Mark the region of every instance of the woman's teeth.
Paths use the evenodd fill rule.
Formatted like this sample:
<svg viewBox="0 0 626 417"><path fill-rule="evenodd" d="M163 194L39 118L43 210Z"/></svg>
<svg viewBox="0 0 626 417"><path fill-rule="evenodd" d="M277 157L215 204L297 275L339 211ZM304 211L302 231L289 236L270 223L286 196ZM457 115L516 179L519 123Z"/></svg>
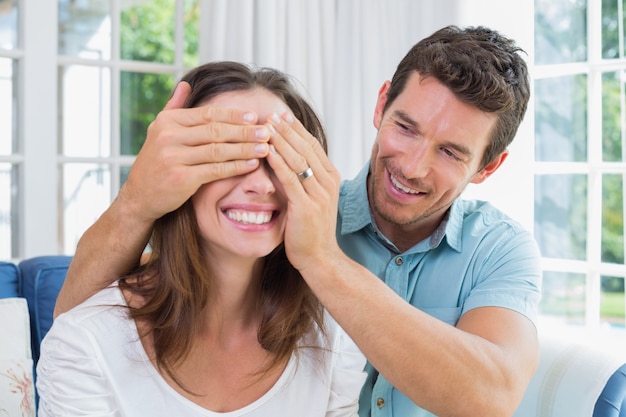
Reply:
<svg viewBox="0 0 626 417"><path fill-rule="evenodd" d="M401 191L408 194L419 194L419 192L411 189L401 184L392 176L390 176L391 181L394 186Z"/></svg>
<svg viewBox="0 0 626 417"><path fill-rule="evenodd" d="M227 217L237 222L244 224L256 224L258 225L267 223L271 220L272 216L272 211L266 211L256 212L233 210L227 210L226 213Z"/></svg>

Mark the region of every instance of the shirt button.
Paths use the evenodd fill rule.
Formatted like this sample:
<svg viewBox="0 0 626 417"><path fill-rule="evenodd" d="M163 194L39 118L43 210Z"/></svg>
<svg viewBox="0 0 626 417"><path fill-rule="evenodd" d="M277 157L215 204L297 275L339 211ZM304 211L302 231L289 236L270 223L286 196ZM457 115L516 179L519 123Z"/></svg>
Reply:
<svg viewBox="0 0 626 417"><path fill-rule="evenodd" d="M396 257L395 261L396 265L401 266L403 263L403 258L399 256L397 257Z"/></svg>
<svg viewBox="0 0 626 417"><path fill-rule="evenodd" d="M385 402L383 398L378 398L376 403L377 403L378 408L382 408L384 406Z"/></svg>

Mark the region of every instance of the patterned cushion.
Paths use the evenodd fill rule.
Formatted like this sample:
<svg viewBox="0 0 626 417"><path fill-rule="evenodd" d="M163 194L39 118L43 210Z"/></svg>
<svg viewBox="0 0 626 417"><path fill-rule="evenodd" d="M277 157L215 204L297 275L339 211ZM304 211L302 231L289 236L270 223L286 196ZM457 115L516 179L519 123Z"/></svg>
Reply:
<svg viewBox="0 0 626 417"><path fill-rule="evenodd" d="M0 415L14 417L34 417L36 412L33 377L33 364L31 352L29 316L26 300L22 298L5 298L0 300L0 348Z"/></svg>

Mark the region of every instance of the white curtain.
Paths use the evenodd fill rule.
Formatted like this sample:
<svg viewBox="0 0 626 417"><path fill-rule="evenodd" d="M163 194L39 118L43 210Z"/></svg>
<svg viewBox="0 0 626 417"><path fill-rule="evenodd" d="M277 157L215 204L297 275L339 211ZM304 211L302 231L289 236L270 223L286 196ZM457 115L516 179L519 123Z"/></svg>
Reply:
<svg viewBox="0 0 626 417"><path fill-rule="evenodd" d="M203 7L200 40L201 61L228 59L281 69L295 77L324 121L328 132L330 158L345 178L352 178L360 169L368 158L376 132L372 123L373 111L378 91L384 81L391 78L398 62L415 42L442 26L457 22L457 0L428 1L408 0L202 0Z"/></svg>

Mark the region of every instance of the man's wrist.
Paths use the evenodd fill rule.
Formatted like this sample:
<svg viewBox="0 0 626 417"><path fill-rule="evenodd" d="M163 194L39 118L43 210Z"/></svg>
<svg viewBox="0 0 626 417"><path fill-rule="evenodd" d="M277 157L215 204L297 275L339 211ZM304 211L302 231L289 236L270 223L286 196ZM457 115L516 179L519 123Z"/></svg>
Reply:
<svg viewBox="0 0 626 417"><path fill-rule="evenodd" d="M129 192L127 188L123 186L117 196L110 205L109 210L113 215L113 217L120 221L120 224L124 224L135 227L138 226L143 229L151 229L154 223L160 216L154 215L145 207L141 203L141 199Z"/></svg>

